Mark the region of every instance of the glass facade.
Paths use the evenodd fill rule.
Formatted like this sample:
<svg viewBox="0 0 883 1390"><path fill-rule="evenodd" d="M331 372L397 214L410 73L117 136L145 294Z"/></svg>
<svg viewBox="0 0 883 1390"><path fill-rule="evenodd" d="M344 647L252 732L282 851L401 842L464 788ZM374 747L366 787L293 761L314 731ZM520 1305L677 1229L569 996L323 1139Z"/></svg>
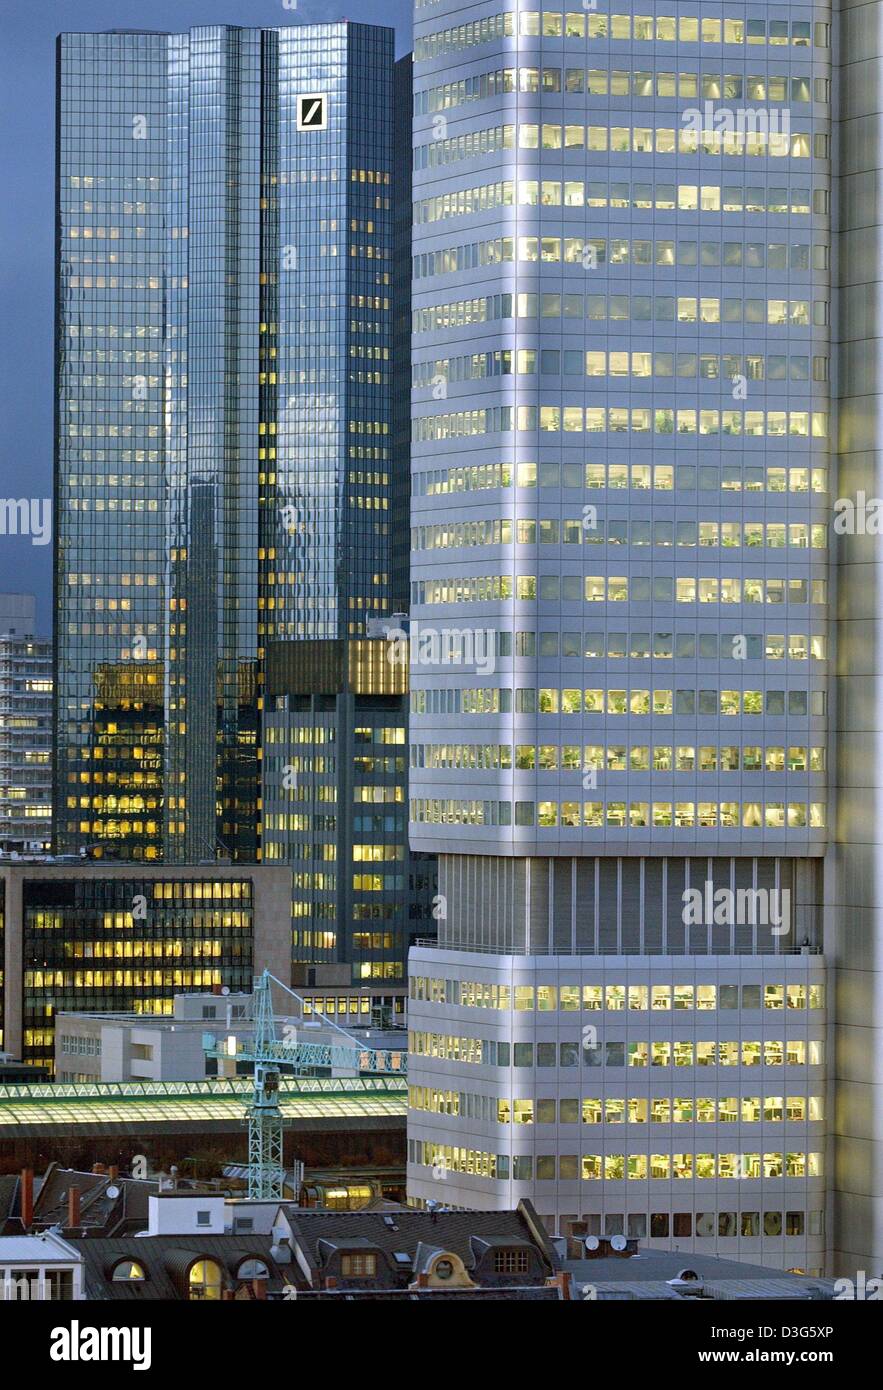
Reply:
<svg viewBox="0 0 883 1390"><path fill-rule="evenodd" d="M250 990L253 972L254 922L253 884L249 879L129 878L102 879L79 875L66 879L28 879L22 886L21 915L22 1061L54 1069L54 1018L59 1011L122 1012L171 1015L175 993L225 986L232 990Z"/></svg>
<svg viewBox="0 0 883 1390"><path fill-rule="evenodd" d="M406 301L410 277L407 146L393 156L396 102L406 130L410 65L396 83L392 30L344 22L262 30L216 25L177 34L65 34L59 39L57 597L57 756L55 800L58 851L184 863L217 857L293 863L296 959L366 960L367 978L403 978L409 915L403 751L395 829L385 815L374 844L351 780L360 758L345 710L332 706L326 735L338 737L333 816L369 862L392 856L395 929L367 901L337 930L336 912L303 897L303 850L334 880L338 869L327 857L328 787L305 812L306 842L289 831L285 761L261 758L267 669L292 645L357 641L407 599L407 322L399 313L400 350L393 350L394 293ZM398 691L390 724L404 737L408 718ZM308 701L329 694L322 681L298 693ZM387 710L354 724L386 725ZM376 927L353 934L359 914Z"/></svg>
<svg viewBox="0 0 883 1390"><path fill-rule="evenodd" d="M69 851L91 843L112 844L124 857L154 859L162 855L165 639L165 460L163 400L166 238L168 40L163 35L71 34L59 37L58 100L55 548L56 706L54 829L58 849Z"/></svg>
<svg viewBox="0 0 883 1390"><path fill-rule="evenodd" d="M92 843L121 857L186 861L224 853L249 861L259 853L258 767L262 662L268 642L363 634L367 619L391 612L389 501L394 463L390 434L392 218L392 31L341 23L262 31L211 25L179 35L133 33L67 34L59 39L57 598L59 617L57 847L66 852Z"/></svg>

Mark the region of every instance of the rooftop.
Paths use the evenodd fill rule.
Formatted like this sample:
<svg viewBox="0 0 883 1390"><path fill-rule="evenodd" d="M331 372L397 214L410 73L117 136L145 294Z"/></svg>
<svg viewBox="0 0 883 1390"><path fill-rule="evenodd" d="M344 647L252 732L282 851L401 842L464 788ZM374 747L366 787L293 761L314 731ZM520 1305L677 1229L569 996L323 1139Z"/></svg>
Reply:
<svg viewBox="0 0 883 1390"><path fill-rule="evenodd" d="M79 1136L107 1133L106 1125L118 1125L132 1132L174 1133L192 1131L196 1122L206 1133L240 1129L252 1088L250 1077L208 1077L199 1081L0 1085L0 1140L43 1136L57 1131L57 1127L72 1130ZM296 1128L300 1125L316 1128L373 1127L383 1120L403 1126L407 1107L407 1083L404 1076L393 1074L380 1077L298 1078L282 1076L279 1092L282 1115Z"/></svg>
<svg viewBox="0 0 883 1390"><path fill-rule="evenodd" d="M601 1300L608 1298L682 1300L697 1295L689 1291L689 1284L699 1285L710 1298L802 1300L834 1297L834 1280L791 1274L781 1270L693 1252L651 1250L640 1247L636 1255L563 1261L563 1267L573 1275L575 1299L583 1298L582 1286L592 1286ZM680 1292L670 1283L686 1270L696 1274L699 1279L686 1281L688 1292Z"/></svg>

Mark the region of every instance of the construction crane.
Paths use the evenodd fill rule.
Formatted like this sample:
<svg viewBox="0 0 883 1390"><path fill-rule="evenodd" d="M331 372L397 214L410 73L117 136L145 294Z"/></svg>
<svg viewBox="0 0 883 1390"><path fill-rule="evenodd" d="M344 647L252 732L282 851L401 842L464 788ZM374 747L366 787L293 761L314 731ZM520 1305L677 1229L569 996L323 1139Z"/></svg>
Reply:
<svg viewBox="0 0 883 1390"><path fill-rule="evenodd" d="M361 1075L405 1075L407 1052L397 1049L375 1049L362 1046L334 1022L315 1010L314 1017L340 1037L340 1042L306 1042L295 1024L284 1023L282 1041L278 1039L270 985L274 983L296 1000L303 1018L305 1001L267 970L253 980L253 1039L250 1047L239 1048L239 1039L231 1034L221 1046L211 1032L203 1035L205 1055L228 1061L245 1061L253 1063L253 1088L246 1114L248 1130L248 1195L250 1199L282 1199L284 1120L279 1103L280 1074L283 1067L303 1076L321 1069L347 1068Z"/></svg>

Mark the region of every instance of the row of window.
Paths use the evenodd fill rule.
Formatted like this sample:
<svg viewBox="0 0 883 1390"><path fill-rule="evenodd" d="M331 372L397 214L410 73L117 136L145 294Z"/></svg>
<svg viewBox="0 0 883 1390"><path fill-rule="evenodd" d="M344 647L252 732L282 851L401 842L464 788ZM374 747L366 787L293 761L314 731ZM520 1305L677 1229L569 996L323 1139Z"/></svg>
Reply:
<svg viewBox="0 0 883 1390"><path fill-rule="evenodd" d="M415 389L432 388L434 398L445 397L447 384L464 381L482 381L497 377L515 375L544 375L601 378L605 377L646 379L652 377L729 381L746 395L748 381L809 381L812 364L812 380L827 382L829 363L827 355L755 353L709 353L631 350L531 349L508 349L416 362L412 364L412 385ZM743 375L745 383L734 380Z"/></svg>
<svg viewBox="0 0 883 1390"><path fill-rule="evenodd" d="M670 211L788 215L828 214L829 190L817 187L811 199L808 186L797 187L735 184L722 186L711 184L697 185L664 181L640 182L597 180L542 183L528 179L515 181L510 179L447 192L417 200L413 205L413 225L418 226L516 205L632 209L639 211Z"/></svg>
<svg viewBox="0 0 883 1390"><path fill-rule="evenodd" d="M687 604L805 604L824 605L827 601L827 581L820 579L787 579L779 577L628 575L539 575L514 575L498 574L482 576L452 576L442 579L415 580L411 582L411 600L413 605L437 605L496 602L510 600L585 603L652 602Z"/></svg>
<svg viewBox="0 0 883 1390"><path fill-rule="evenodd" d="M819 1122L824 1120L824 1102L822 1096L644 1097L606 1097L561 1099L499 1098L409 1085L409 1108L420 1112L477 1118L488 1109L487 1120L505 1124L559 1124L732 1123L794 1123Z"/></svg>
<svg viewBox="0 0 883 1390"><path fill-rule="evenodd" d="M68 1035L62 1034L59 1039L59 1047L61 1052L68 1055L101 1056L102 1052L101 1038L76 1035Z"/></svg>
<svg viewBox="0 0 883 1390"><path fill-rule="evenodd" d="M694 1229L694 1214L690 1212L632 1212L626 1213L604 1212L604 1229L606 1237L622 1234L627 1230L629 1237L638 1239L655 1238L684 1237L708 1238L725 1237L731 1238L790 1237L809 1235L818 1237L824 1234L824 1210L818 1209L807 1212L802 1210L728 1211L696 1212ZM586 1234L601 1235L601 1218L599 1213L588 1213L585 1218ZM793 1269L789 1272L822 1275L822 1268Z"/></svg>
<svg viewBox="0 0 883 1390"><path fill-rule="evenodd" d="M478 1066L570 1069L582 1066L593 1068L708 1067L799 1066L824 1064L824 1045L822 1041L798 1039L730 1040L696 1041L692 1040L610 1041L585 1046L581 1041L563 1042L511 1042L451 1035L422 1030L409 1030L408 1049L411 1054Z"/></svg>
<svg viewBox="0 0 883 1390"><path fill-rule="evenodd" d="M498 519L425 525L411 528L411 550L453 549L506 545L556 545L604 544L637 547L720 548L791 548L824 550L827 545L827 527L824 523L740 521L662 521L615 519L603 520L588 511L579 517Z"/></svg>
<svg viewBox="0 0 883 1390"><path fill-rule="evenodd" d="M824 717L826 710L825 691L739 690L700 690L698 707L695 688L661 689L566 689L516 687L514 712L521 714L576 714L583 713L616 715L693 716L699 714L715 719L719 713L735 716L739 714L802 717ZM417 715L460 714L478 716L513 712L511 687L447 687L425 687L411 692L410 712Z"/></svg>
<svg viewBox="0 0 883 1390"><path fill-rule="evenodd" d="M619 828L736 829L824 829L827 823L825 803L818 802L701 801L697 803L690 801L599 801L576 801L515 801L514 806L514 824L519 827L561 828L566 829L615 827ZM412 797L410 819L413 824L503 826L513 824L512 802Z"/></svg>
<svg viewBox="0 0 883 1390"><path fill-rule="evenodd" d="M122 941L62 941L61 954L65 960L112 959L118 960L145 959L183 960L188 959L221 959L232 947L219 941L162 939L153 941L134 940ZM242 946L238 944L233 949L241 952Z"/></svg>
<svg viewBox="0 0 883 1390"><path fill-rule="evenodd" d="M496 38L515 36L515 18L512 12L502 12L463 24L458 27L430 34L421 39L416 39L414 46L414 60L419 61L489 42Z"/></svg>
<svg viewBox="0 0 883 1390"><path fill-rule="evenodd" d="M598 237L584 237L581 261L585 268L632 266L639 268L672 268L677 267L791 271L797 273L829 269L829 247L827 242L752 242L658 238ZM412 259L412 275L415 280L515 261L516 239L510 236L459 244L417 254Z"/></svg>
<svg viewBox="0 0 883 1390"><path fill-rule="evenodd" d="M140 988L154 986L168 986L178 988L210 988L223 984L221 969L207 969L143 970L122 969L104 970L71 970L52 969L30 970L24 973L24 990L84 989Z"/></svg>
<svg viewBox="0 0 883 1390"><path fill-rule="evenodd" d="M639 321L675 322L676 303L683 306L684 322L695 322L698 301L691 297L660 296L595 293L527 293L505 293L425 306L415 310L412 315L412 330L415 334L430 333L482 324L501 319L528 318L607 321L609 316L614 322ZM768 315L767 300L724 299L724 314L742 316L744 302L748 305L748 322L762 324ZM787 300L777 300L775 313L787 324L789 312ZM824 320L827 316L826 301L814 301L814 313ZM801 309L794 312L800 317L805 316ZM809 301L792 301L796 306ZM709 300L709 304L719 304L720 300ZM583 247L593 245L582 241Z"/></svg>
<svg viewBox="0 0 883 1390"><path fill-rule="evenodd" d="M101 913L99 918L93 908L68 908L62 909L26 909L27 931L56 931L81 933L85 928L101 928L106 931L135 931L137 923L149 919L133 916L132 909ZM160 930L165 936L174 933L189 936L204 929L211 928L234 933L250 931L252 927L252 913L247 910L184 909L180 907L169 910L150 906L150 931Z"/></svg>
<svg viewBox="0 0 883 1390"><path fill-rule="evenodd" d="M783 19L746 19L741 16L718 18L682 15L674 16L575 11L570 12L522 11L515 12L506 11L471 22L431 33L415 40L414 61L423 61L504 37L540 37L661 43L669 42L782 47L828 47L829 43L829 24L819 22L813 27L809 21Z"/></svg>
<svg viewBox="0 0 883 1390"><path fill-rule="evenodd" d="M826 750L824 746L736 745L703 745L608 745L548 745L517 744L513 747L508 744L431 744L416 743L412 745L411 767L416 768L471 770L509 770L514 766L520 770L562 771L605 770L609 772L642 771L715 773L719 772L822 773L826 770Z"/></svg>
<svg viewBox="0 0 883 1390"><path fill-rule="evenodd" d="M554 488L600 490L625 490L665 492L696 490L697 470L694 464L605 463L569 464L524 462L520 463L490 463L417 470L411 473L412 496L418 497L509 488ZM827 468L733 463L722 462L714 465L700 465L698 471L699 490L705 492L771 494L827 493Z"/></svg>
<svg viewBox="0 0 883 1390"><path fill-rule="evenodd" d="M786 112L771 121L767 113L752 113L754 130L711 129L711 112L705 117L698 115L695 127L580 124L527 123L493 128L485 142L480 141L481 132L415 147L414 162L417 169L448 164L477 153L486 153L479 148L483 142L493 149L515 149L551 151L584 150L594 153L680 155L788 158L829 158L829 137L825 134L812 135L808 132L790 132ZM698 128L703 118L709 121L708 127ZM781 130L774 129L774 123L785 127Z"/></svg>
<svg viewBox="0 0 883 1390"><path fill-rule="evenodd" d="M699 74L696 70L660 72L656 74L656 92L653 71L608 66L604 68L562 67L556 65L507 67L481 72L465 78L425 88L414 92L414 116L433 115L468 104L518 92L525 94L552 94L657 97L699 99ZM789 77L783 74L768 74L764 80L745 74L745 81L753 81L750 100L783 104L790 99ZM738 74L713 74L702 85L703 100L740 100L728 94L737 89ZM817 78L813 90L814 100L827 104L830 98L830 78ZM800 70L796 75L799 84L804 75ZM619 61L629 61L624 53Z"/></svg>
<svg viewBox="0 0 883 1390"><path fill-rule="evenodd" d="M824 1155L819 1152L788 1151L782 1152L763 1152L628 1154L536 1155L536 1179L552 1180L556 1178L611 1181L638 1180L748 1180L794 1178L821 1178L824 1174ZM439 1177L451 1172L505 1180L509 1178L509 1156L417 1140L413 1144L418 1155L410 1161L434 1170ZM532 1181L534 1176L534 1155L516 1156L512 1157L512 1181Z"/></svg>
<svg viewBox="0 0 883 1390"><path fill-rule="evenodd" d="M518 986L435 977L410 976L409 994L411 999L453 1006L522 1012L577 1012L581 1011L644 1012L740 1010L824 1009L824 984L692 984L602 984L522 985Z"/></svg>
<svg viewBox="0 0 883 1390"><path fill-rule="evenodd" d="M824 692L801 690L749 690L705 688L656 689L632 688L567 689L522 687L516 690L515 713L572 715L583 713L638 716L698 715L713 718L719 715L732 717L757 715L803 717L809 713L821 717L825 711ZM462 689L460 712L470 714L487 713L485 692ZM426 689L412 692L412 708L415 713L428 713L423 696L432 692ZM600 748L593 750L590 766L598 765L602 756ZM516 756L516 767L521 766L520 756L529 762L531 753Z"/></svg>
<svg viewBox="0 0 883 1390"><path fill-rule="evenodd" d="M719 437L828 439L828 412L800 410L763 410L674 408L670 407L588 406L572 405L523 405L476 409L412 417L413 438L417 444L509 432L600 434L636 434L664 436L702 436Z"/></svg>

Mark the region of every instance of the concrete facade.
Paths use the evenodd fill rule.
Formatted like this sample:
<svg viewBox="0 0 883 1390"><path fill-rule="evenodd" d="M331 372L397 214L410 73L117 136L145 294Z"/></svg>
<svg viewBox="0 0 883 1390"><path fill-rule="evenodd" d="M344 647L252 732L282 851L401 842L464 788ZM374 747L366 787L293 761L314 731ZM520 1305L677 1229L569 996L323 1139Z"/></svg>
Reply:
<svg viewBox="0 0 883 1390"><path fill-rule="evenodd" d="M804 1040L815 1056L803 1103L775 1059L743 1074L698 1069L674 1134L682 1160L668 1195L681 1206L648 1203L654 1164L619 1179L643 1120L622 1124L600 1088L551 1091L537 1062L497 1075L475 1061L486 1043L545 1045L548 1019L517 1006L454 1026L441 1002L411 1000L411 1032L469 1038L465 1056L411 1056L410 1082L442 1095L411 1095L412 1196L475 1205L522 1178L519 1188L553 1224L575 1215L657 1226L656 1241L719 1243L717 1252L814 1272L879 1260L879 1072L873 1038L880 973L875 881L876 569L834 570L838 389L837 335L856 340L839 421L856 487L873 491L876 418L873 302L878 269L879 6L826 5L678 7L676 15L646 15L638 5L555 13L440 4L415 9L412 553L411 618L429 638L411 669L411 846L439 854L440 948L412 952L411 977L440 980L443 1000L467 983L510 988L519 970L552 972L554 988L625 983L683 985L703 971L737 987L738 1009L695 1015L698 1045L763 1044L769 1016L741 1003L759 980L787 988L791 971L836 969L835 1031ZM690 912L692 892L788 900L787 919ZM597 1129L540 1130L539 1102L602 1103ZM586 1173L568 1191L550 1159L580 1167L588 1133L597 1136ZM568 1057L594 1019L583 1005L562 1044ZM476 1177L477 1151L505 1159L507 1175ZM653 1050L657 1022L651 1008L635 1041ZM873 562L873 542L864 539L845 555ZM747 1163L744 1183L729 1183L734 1153ZM831 618L860 618L838 642ZM628 1106L640 1091L609 1095Z"/></svg>

